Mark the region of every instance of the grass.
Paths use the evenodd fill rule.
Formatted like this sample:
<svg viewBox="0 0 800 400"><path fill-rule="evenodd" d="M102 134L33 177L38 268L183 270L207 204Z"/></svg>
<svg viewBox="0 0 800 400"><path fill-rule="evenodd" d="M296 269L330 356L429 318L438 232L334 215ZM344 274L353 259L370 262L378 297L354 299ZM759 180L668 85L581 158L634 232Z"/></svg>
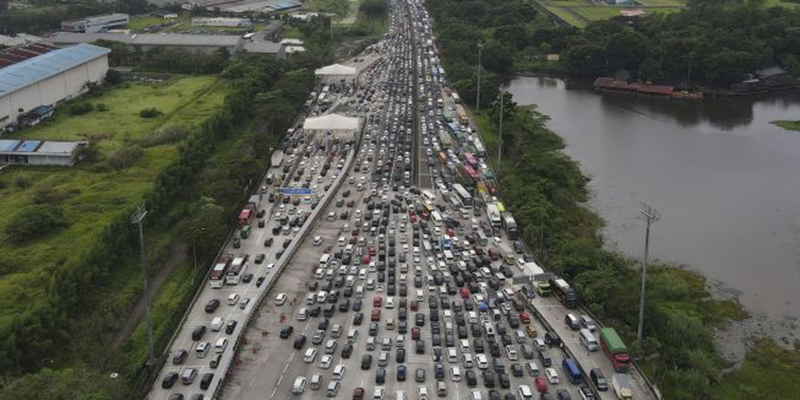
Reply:
<svg viewBox="0 0 800 400"><path fill-rule="evenodd" d="M557 17L568 24L579 28L583 28L591 22L595 21L608 19L619 16L622 10L642 9L648 13L668 13L680 11L686 6L685 0L641 0L637 2L641 5L633 6L612 6L600 3L592 3L582 0L539 0L542 6L552 13Z"/></svg>
<svg viewBox="0 0 800 400"><path fill-rule="evenodd" d="M170 21L162 18L155 17L149 16L135 16L130 18L127 28L135 31L139 31L149 27L161 24Z"/></svg>
<svg viewBox="0 0 800 400"><path fill-rule="evenodd" d="M713 398L721 400L732 400L780 398L790 398L800 392L800 348L796 348L795 351L788 351L769 341L764 339L756 341L755 345L749 352L741 368L726 377L719 386L713 389Z"/></svg>
<svg viewBox="0 0 800 400"><path fill-rule="evenodd" d="M800 3L789 2L785 1L777 0L765 0L763 5L770 7L777 6L789 8L796 8L800 7Z"/></svg>
<svg viewBox="0 0 800 400"><path fill-rule="evenodd" d="M304 3L304 8L312 11L323 12L330 12L335 14L341 18L346 15L350 7L350 0L309 0Z"/></svg>
<svg viewBox="0 0 800 400"><path fill-rule="evenodd" d="M142 156L134 165L118 171L106 167L104 162L82 163L70 168L42 167L12 167L4 170L0 178L0 268L0 318L8 318L31 301L42 296L47 285L47 278L42 272L75 257L92 242L95 234L117 217L116 210L125 210L140 200L142 195L152 187L155 176L173 161L177 155L176 144L166 144L144 149ZM60 106L55 119L40 127L24 131L12 137L22 139L85 140L89 134L103 138L97 143L101 159L120 149L133 145L159 127L167 125L196 126L220 107L227 90L217 84L216 76L175 78L160 85L132 84L127 87L112 88L98 97L77 100L106 105L110 110L103 112L94 111L82 116L70 116L65 110L69 105ZM42 192L51 193L56 202L63 210L65 227L24 243L12 243L5 232L6 226L19 209L32 203L35 196ZM164 114L149 120L137 116L140 109L156 107ZM25 189L11 183L17 175L25 175L31 184Z"/></svg>
<svg viewBox="0 0 800 400"><path fill-rule="evenodd" d="M581 28L585 27L587 24L585 21L572 14L568 9L570 7L562 7L546 6L547 9L554 14L560 19L568 24L576 27Z"/></svg>
<svg viewBox="0 0 800 400"><path fill-rule="evenodd" d="M772 121L772 124L776 125L787 130L789 130L800 131L800 121L776 120L778 121Z"/></svg>

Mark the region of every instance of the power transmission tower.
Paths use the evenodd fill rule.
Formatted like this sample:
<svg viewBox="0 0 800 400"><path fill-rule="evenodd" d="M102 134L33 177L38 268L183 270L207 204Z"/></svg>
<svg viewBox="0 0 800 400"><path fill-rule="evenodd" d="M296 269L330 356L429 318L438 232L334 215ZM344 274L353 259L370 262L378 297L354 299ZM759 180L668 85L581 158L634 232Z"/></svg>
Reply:
<svg viewBox="0 0 800 400"><path fill-rule="evenodd" d="M141 267L143 279L143 296L146 315L149 357L146 365L152 365L156 363L156 360L154 354L152 328L152 321L149 300L149 287L147 269L147 263L143 227L143 221L147 213L147 211L144 205L140 205L130 218L132 224L138 225L141 256Z"/></svg>
<svg viewBox="0 0 800 400"><path fill-rule="evenodd" d="M660 220L660 213L649 205L643 202L639 211L646 221L646 227L644 255L642 270L641 289L639 316L637 335L637 346L641 356L643 336L643 324L645 308L647 271L650 234L650 228L652 224Z"/></svg>

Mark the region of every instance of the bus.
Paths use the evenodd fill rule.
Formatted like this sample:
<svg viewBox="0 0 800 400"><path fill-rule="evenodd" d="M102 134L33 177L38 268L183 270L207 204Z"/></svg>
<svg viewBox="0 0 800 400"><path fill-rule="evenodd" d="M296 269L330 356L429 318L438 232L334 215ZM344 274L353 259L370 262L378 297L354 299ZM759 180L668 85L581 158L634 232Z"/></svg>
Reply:
<svg viewBox="0 0 800 400"><path fill-rule="evenodd" d="M472 205L473 201L472 196L461 184L456 183L451 187L456 194L463 205L468 207Z"/></svg>
<svg viewBox="0 0 800 400"><path fill-rule="evenodd" d="M423 190L422 193L424 199L429 202L433 202L435 199L436 198L434 193L430 190Z"/></svg>
<svg viewBox="0 0 800 400"><path fill-rule="evenodd" d="M465 163L474 168L476 167L478 163L474 156L470 153L466 151L463 155Z"/></svg>
<svg viewBox="0 0 800 400"><path fill-rule="evenodd" d="M431 214L431 218L433 222L434 226L441 226L443 220L441 214L437 211L433 211Z"/></svg>
<svg viewBox="0 0 800 400"><path fill-rule="evenodd" d="M221 288L224 284L227 272L233 258L229 255L221 255L218 259L209 275L209 283L210 287L215 288Z"/></svg>
<svg viewBox="0 0 800 400"><path fill-rule="evenodd" d="M248 265L248 261L249 255L234 258L226 274L225 280L227 285L236 285L240 283L242 277L245 273L247 269Z"/></svg>

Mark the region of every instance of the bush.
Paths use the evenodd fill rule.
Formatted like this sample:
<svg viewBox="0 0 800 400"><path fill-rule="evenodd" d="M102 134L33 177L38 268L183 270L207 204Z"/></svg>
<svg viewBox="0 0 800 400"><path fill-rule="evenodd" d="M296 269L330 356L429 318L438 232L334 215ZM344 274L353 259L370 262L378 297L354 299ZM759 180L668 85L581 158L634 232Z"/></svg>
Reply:
<svg viewBox="0 0 800 400"><path fill-rule="evenodd" d="M30 187L32 185L32 181L30 177L26 174L18 174L13 177L12 181L15 186L22 189Z"/></svg>
<svg viewBox="0 0 800 400"><path fill-rule="evenodd" d="M121 74L117 71L113 69L109 69L106 74L105 79L106 83L110 84L111 85L116 85L122 82L123 82L123 78Z"/></svg>
<svg viewBox="0 0 800 400"><path fill-rule="evenodd" d="M75 115L83 115L88 113L94 110L94 105L87 102L82 102L84 103L79 103L71 105L69 109L70 114Z"/></svg>
<svg viewBox="0 0 800 400"><path fill-rule="evenodd" d="M142 140L142 147L151 147L159 145L178 142L178 141L182 140L188 136L188 130L182 127L176 126L166 126L157 129L148 136Z"/></svg>
<svg viewBox="0 0 800 400"><path fill-rule="evenodd" d="M113 168L117 170L121 170L129 167L135 164L142 155L144 153L139 146L133 146L117 150L109 156L107 163Z"/></svg>
<svg viewBox="0 0 800 400"><path fill-rule="evenodd" d="M109 110L109 108L106 104L102 103L99 103L96 108L98 112L105 112Z"/></svg>
<svg viewBox="0 0 800 400"><path fill-rule="evenodd" d="M139 116L143 118L154 118L162 114L158 109L154 108L146 108L148 109L144 109L139 112Z"/></svg>
<svg viewBox="0 0 800 400"><path fill-rule="evenodd" d="M48 205L32 205L24 208L14 216L6 228L6 233L15 241L20 242L32 239L47 231L62 225L62 218L63 214L60 207Z"/></svg>

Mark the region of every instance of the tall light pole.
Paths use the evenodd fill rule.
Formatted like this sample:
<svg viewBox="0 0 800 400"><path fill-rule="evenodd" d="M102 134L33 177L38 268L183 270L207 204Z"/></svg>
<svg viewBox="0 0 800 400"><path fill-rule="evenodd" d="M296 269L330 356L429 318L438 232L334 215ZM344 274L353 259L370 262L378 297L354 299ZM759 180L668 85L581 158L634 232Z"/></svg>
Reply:
<svg viewBox="0 0 800 400"><path fill-rule="evenodd" d="M141 266L143 281L143 296L146 316L148 343L148 357L147 365L152 365L156 363L154 353L152 331L152 322L148 294L149 290L146 255L143 228L143 221L147 213L147 211L144 205L140 205L130 218L132 224L138 225L141 256Z"/></svg>
<svg viewBox="0 0 800 400"><path fill-rule="evenodd" d="M480 103L481 71L482 68L481 63L481 56L483 45L480 41L477 45L478 47L478 71L477 88L476 111L480 111Z"/></svg>
<svg viewBox="0 0 800 400"><path fill-rule="evenodd" d="M196 244L196 237L198 232L202 232L206 229L201 227L202 228L197 228L193 230L192 240L193 260L193 264L194 272L192 278L191 286L193 287L194 286L197 273L197 267Z"/></svg>
<svg viewBox="0 0 800 400"><path fill-rule="evenodd" d="M500 110L499 123L498 146L498 166L495 172L496 176L496 180L499 176L499 172L501 168L502 155L503 131L504 104L504 95L505 93L502 89L500 92Z"/></svg>
<svg viewBox="0 0 800 400"><path fill-rule="evenodd" d="M643 323L645 307L645 295L647 272L649 247L650 231L651 224L657 222L660 218L660 213L649 205L644 203L643 203L639 212L646 219L646 229L644 255L642 270L641 289L639 319L637 334L637 346L641 356L643 336Z"/></svg>

